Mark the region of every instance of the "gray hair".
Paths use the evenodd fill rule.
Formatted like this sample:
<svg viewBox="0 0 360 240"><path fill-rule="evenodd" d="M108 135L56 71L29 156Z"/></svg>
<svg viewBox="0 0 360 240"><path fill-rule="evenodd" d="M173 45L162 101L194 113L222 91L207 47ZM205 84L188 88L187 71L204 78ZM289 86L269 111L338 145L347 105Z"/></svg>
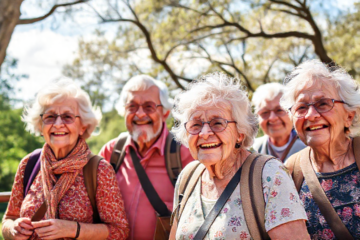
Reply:
<svg viewBox="0 0 360 240"><path fill-rule="evenodd" d="M303 89L309 82L316 83L321 81L327 84L326 86L334 87L343 101L347 103L343 105L345 109L350 112L355 111L355 116L349 129L350 133L350 136L358 136L360 132L360 120L359 116L360 112L360 96L359 85L342 67L329 67L318 60L311 60L303 63L294 69L287 78L288 78L288 82L285 87L285 91L280 101L281 106L285 109L291 108L295 103L296 97L299 91Z"/></svg>
<svg viewBox="0 0 360 240"><path fill-rule="evenodd" d="M125 107L128 95L129 92L134 91L144 91L148 89L153 86L155 86L159 89L159 93L160 101L163 107L163 112L165 113L170 110L171 110L172 106L172 99L169 98L169 95L167 86L162 82L151 77L147 75L138 75L133 77L127 82L123 88L121 93L119 99L116 104L115 107L121 117L125 115Z"/></svg>
<svg viewBox="0 0 360 240"><path fill-rule="evenodd" d="M223 73L213 73L202 76L192 83L188 85L187 90L182 92L175 97L175 105L172 113L179 123L172 128L175 138L184 145L188 147L187 134L184 123L188 121L191 115L196 109L197 107L208 106L217 106L218 103L229 103L231 108L231 112L233 119L238 123L236 124L238 132L245 135L242 146L244 148L251 147L258 130L258 124L257 119L252 112L250 103L246 92L238 80L230 77Z"/></svg>
<svg viewBox="0 0 360 240"><path fill-rule="evenodd" d="M259 86L254 93L252 99L252 103L255 109L255 113L259 112L260 106L265 100L266 100L270 101L274 99L278 96L283 94L285 89L283 85L279 83L273 82L274 83L269 83Z"/></svg>
<svg viewBox="0 0 360 240"><path fill-rule="evenodd" d="M101 120L102 116L100 108L96 107L92 107L89 95L71 80L67 79L54 82L40 90L37 95L35 101L32 105L25 105L22 117L22 121L26 123L26 129L32 133L38 136L41 132L42 121L40 115L40 114L44 113L45 108L55 103L63 101L67 99L72 98L77 101L82 124L87 127L83 135L84 140L90 137L94 130L99 124Z"/></svg>

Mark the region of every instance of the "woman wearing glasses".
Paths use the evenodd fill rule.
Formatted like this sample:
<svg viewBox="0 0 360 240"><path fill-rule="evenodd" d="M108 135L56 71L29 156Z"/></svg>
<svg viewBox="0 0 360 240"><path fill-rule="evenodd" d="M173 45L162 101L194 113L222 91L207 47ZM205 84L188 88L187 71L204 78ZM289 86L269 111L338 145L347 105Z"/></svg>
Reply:
<svg viewBox="0 0 360 240"><path fill-rule="evenodd" d="M193 158L198 160L205 168L188 196L186 188L184 197L186 201L179 196L179 186L185 181L184 176L194 164L192 163L185 167L181 173L175 188L174 209L183 208L182 214L174 214L176 220L172 232L173 239L252 239L247 224L250 219L245 219L242 197L240 191L242 187L239 183L239 174L243 165L253 154L247 150L252 144L257 132L257 120L251 111L251 107L246 93L238 82L222 73L216 73L203 76L194 83L189 86L188 90L176 96L175 103L174 116L180 123L172 129L178 140L189 148ZM265 202L265 230L272 239L308 239L305 224L306 216L291 178L280 161L273 159L265 163L258 188L261 188ZM207 227L205 226L213 209L219 209L214 221ZM228 185L236 183L234 190L228 191ZM228 195L223 206L219 204L227 193Z"/></svg>
<svg viewBox="0 0 360 240"><path fill-rule="evenodd" d="M92 155L88 146L85 141L91 134L100 121L101 113L99 109L93 109L88 94L75 85L73 81L63 80L54 83L42 89L37 95L35 103L31 107L25 108L23 119L29 131L43 136L45 143L34 162L35 168L27 167L27 163L37 155L29 154L21 161L16 174L11 196L8 207L3 219L2 232L6 239L67 239L71 238L90 239L125 239L128 235L129 229L119 188L116 183L115 175L111 165L104 160L99 161L94 179L97 183L97 189L92 189L95 193L95 200L100 224L94 224L94 211L88 194L89 187L85 186L84 169ZM35 173L32 184L24 186L24 177L30 175L25 172ZM39 172L35 171L37 165Z"/></svg>
<svg viewBox="0 0 360 240"><path fill-rule="evenodd" d="M256 139L253 145L253 149L263 154L268 154L276 157L284 163L288 157L306 147L306 145L298 138L295 130L293 130L292 123L289 116L285 110L281 107L279 103L284 91L284 86L278 83L269 83L259 86L253 94L252 100L255 110L255 114L258 115L259 125L265 135Z"/></svg>
<svg viewBox="0 0 360 240"><path fill-rule="evenodd" d="M299 65L289 76L286 80L286 89L280 103L285 109L289 109L291 118L299 137L308 147L289 158L286 164L290 171L294 173L294 180L300 191L300 197L303 202L309 220L307 226L309 233L313 239L360 239L360 175L358 165L360 159L356 152L360 147L358 143L359 128L360 98L359 85L349 74L339 67L328 67L324 64L316 60L312 60Z"/></svg>

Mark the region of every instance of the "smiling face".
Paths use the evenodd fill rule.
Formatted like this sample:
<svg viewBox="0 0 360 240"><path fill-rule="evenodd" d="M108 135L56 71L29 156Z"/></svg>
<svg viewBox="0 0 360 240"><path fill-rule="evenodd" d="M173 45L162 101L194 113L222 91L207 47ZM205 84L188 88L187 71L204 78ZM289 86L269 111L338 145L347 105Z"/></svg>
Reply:
<svg viewBox="0 0 360 240"><path fill-rule="evenodd" d="M283 111L279 103L280 99L282 95L279 95L272 100L266 100L261 104L258 112L259 120L259 124L264 133L270 137L270 139L283 138L289 138L292 128L292 124L288 114L282 116L278 116L273 112L279 111ZM260 116L261 114L266 112L270 112L269 118L265 119Z"/></svg>
<svg viewBox="0 0 360 240"><path fill-rule="evenodd" d="M134 114L125 109L125 116L126 126L134 141L140 144L142 144L150 142L155 141L161 132L162 126L169 114L169 111L164 114L162 106L156 107L155 113L146 114L141 106ZM153 86L148 89L144 91L133 91L129 92L127 99L126 104L135 103L141 105L147 102L153 102L157 105L161 104L159 96L159 89L155 86Z"/></svg>
<svg viewBox="0 0 360 240"><path fill-rule="evenodd" d="M338 143L344 142L347 136L344 130L345 127L350 127L355 113L353 112L349 112L344 108L344 104L340 103L335 103L333 108L329 111L321 114L317 112L314 106L310 106L306 115L302 118L297 118L293 117L294 126L301 140L307 145L313 148L322 147L327 147L331 144L336 147ZM323 82L326 80L319 80L313 83L311 82L307 83L304 88L297 92L295 103L303 102L306 103L313 103L324 98L329 98L337 100L341 100L335 87L330 84Z"/></svg>
<svg viewBox="0 0 360 240"><path fill-rule="evenodd" d="M82 125L81 118L76 117L74 122L70 124L64 124L59 116L53 124L44 124L42 121L41 132L45 141L51 148L58 159L66 156L75 146L80 135L81 135L85 132L86 128ZM71 113L75 115L79 115L78 104L76 100L72 98L59 102L55 103L45 108L44 114L56 114L58 115L66 113Z"/></svg>
<svg viewBox="0 0 360 240"><path fill-rule="evenodd" d="M206 166L210 166L218 163L221 161L229 160L235 157L234 151L236 142L241 142L244 136L243 134L239 134L235 123L229 123L224 131L215 133L210 129L209 124L204 124L204 125L201 131L198 135L192 135L188 133L187 134L190 152L193 158L198 160ZM191 115L189 120L200 120L204 122L208 122L215 118L221 118L229 120L233 120L230 110L229 104L222 103L215 107L216 106L201 107L197 108Z"/></svg>

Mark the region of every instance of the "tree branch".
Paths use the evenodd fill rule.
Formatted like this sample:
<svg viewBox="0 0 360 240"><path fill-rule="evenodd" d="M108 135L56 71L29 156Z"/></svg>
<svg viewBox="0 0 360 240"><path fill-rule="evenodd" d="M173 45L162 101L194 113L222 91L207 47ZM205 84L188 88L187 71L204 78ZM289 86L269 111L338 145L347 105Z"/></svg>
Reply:
<svg viewBox="0 0 360 240"><path fill-rule="evenodd" d="M57 8L62 7L70 6L86 2L90 0L79 0L71 3L58 4L54 5L48 13L40 17L27 19L19 19L17 23L17 25L26 24L31 24L45 19L54 13Z"/></svg>

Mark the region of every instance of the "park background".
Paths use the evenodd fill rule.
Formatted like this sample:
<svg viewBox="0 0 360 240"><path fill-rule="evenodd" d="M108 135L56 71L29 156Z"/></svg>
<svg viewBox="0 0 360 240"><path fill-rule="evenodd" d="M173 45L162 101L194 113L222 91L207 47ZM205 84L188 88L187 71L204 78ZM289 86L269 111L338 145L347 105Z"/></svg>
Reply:
<svg viewBox="0 0 360 240"><path fill-rule="evenodd" d="M173 96L199 75L210 72L221 71L237 78L246 88L250 97L257 87L267 82L282 82L285 76L296 66L309 59L318 59L326 63L334 62L344 67L356 80L360 80L360 12L360 1L350 0L148 0L0 0L0 192L11 191L12 182L19 162L26 154L43 145L43 140L26 132L21 117L23 106L32 102L38 90L53 81L64 78L72 78L89 93L94 104L101 107L104 115L99 129L100 135L91 137L87 143L96 154L104 143L126 130L123 119L114 111L114 105L124 84L131 77L138 74L148 74L166 83ZM0 203L0 219L6 208L6 203ZM172 126L172 118L167 123Z"/></svg>

